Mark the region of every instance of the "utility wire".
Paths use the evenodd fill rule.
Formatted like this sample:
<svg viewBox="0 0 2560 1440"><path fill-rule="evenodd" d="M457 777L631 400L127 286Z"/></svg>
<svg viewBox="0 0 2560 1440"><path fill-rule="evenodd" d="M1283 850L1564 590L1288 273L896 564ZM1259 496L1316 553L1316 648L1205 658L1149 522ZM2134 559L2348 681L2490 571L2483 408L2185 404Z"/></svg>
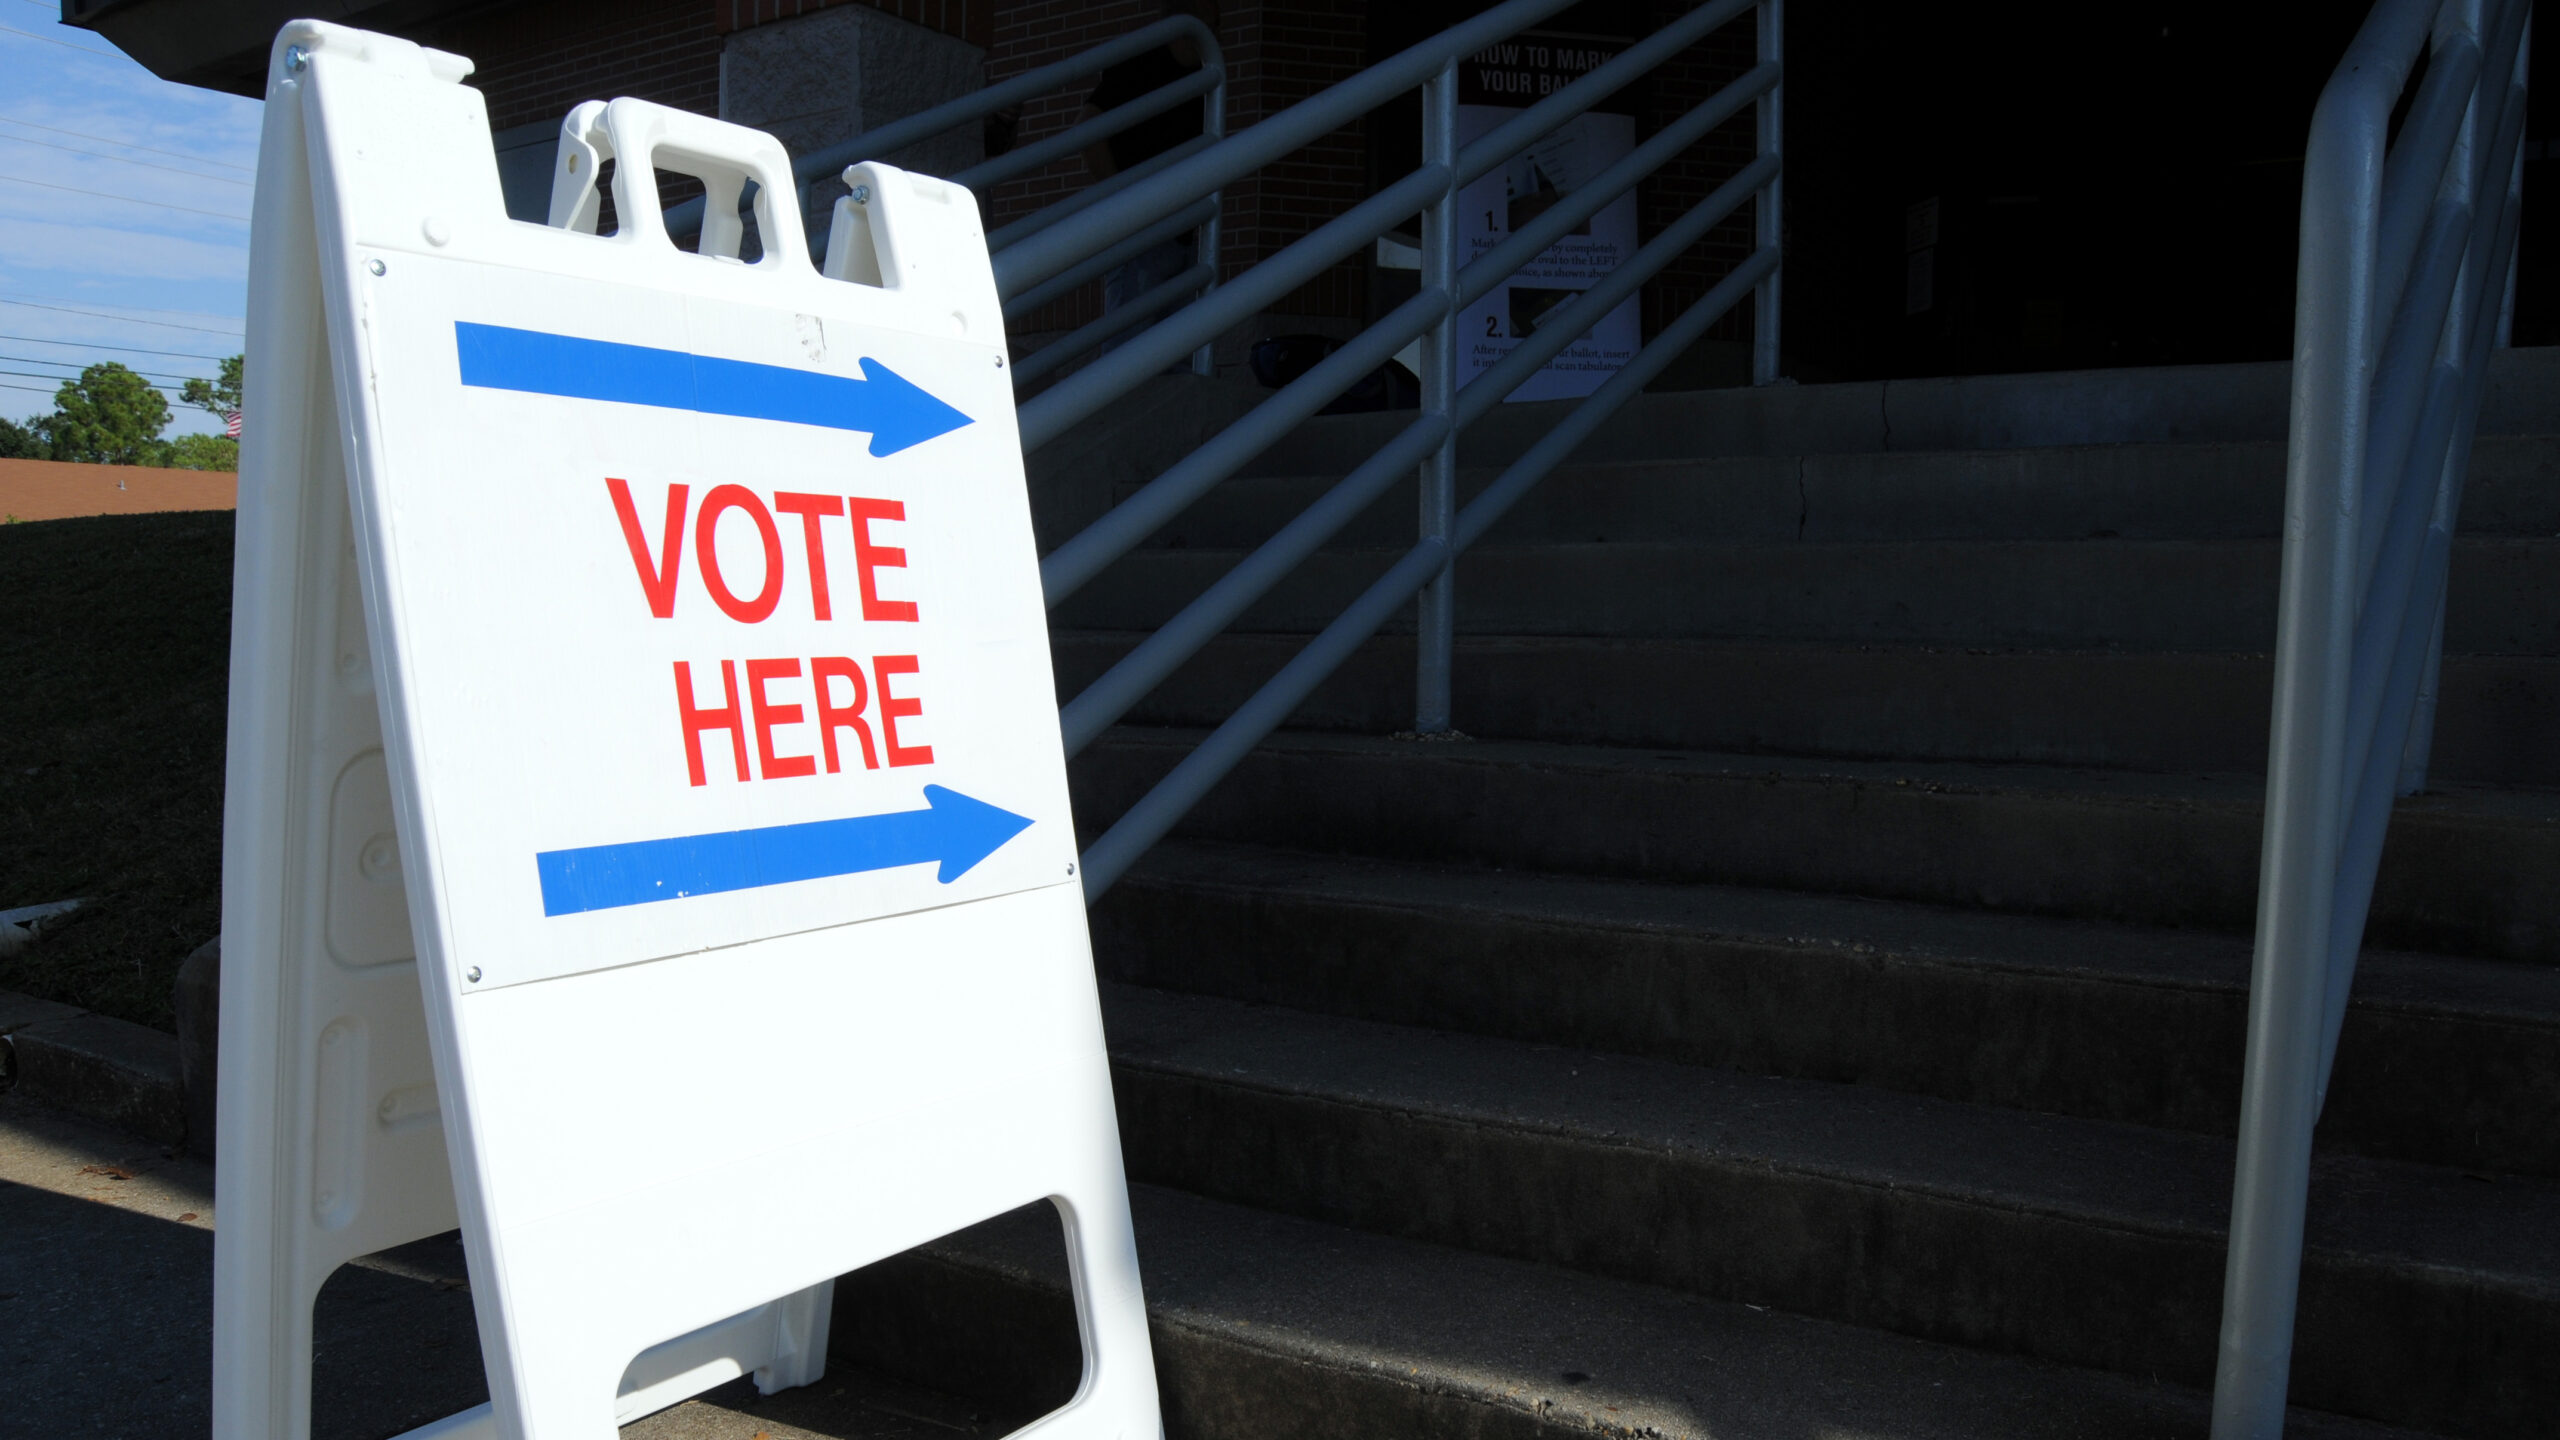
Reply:
<svg viewBox="0 0 2560 1440"><path fill-rule="evenodd" d="M0 123L40 130L109 145L177 158L187 159L210 165L252 173L254 168L188 152L179 152L48 125L0 115Z"/></svg>
<svg viewBox="0 0 2560 1440"><path fill-rule="evenodd" d="M155 207L247 224L249 217L223 212L217 212L156 201L32 180L14 176L0 176L0 182L13 183Z"/></svg>
<svg viewBox="0 0 2560 1440"><path fill-rule="evenodd" d="M0 24L0 31L45 43L55 45L99 58L119 59L126 58L116 51L99 50L8 26Z"/></svg>
<svg viewBox="0 0 2560 1440"><path fill-rule="evenodd" d="M0 140L32 146L40 146L91 158L99 158L121 163L247 188L252 187L250 181L217 176L122 156L108 155L52 142L5 134L0 134Z"/></svg>
<svg viewBox="0 0 2560 1440"><path fill-rule="evenodd" d="M43 364L85 370L87 365L79 361L53 359L5 354L0 354L0 361ZM191 379L211 380L215 377L191 376L167 372L149 372L136 370L126 367L132 373L156 379L182 382ZM75 375L60 377L66 379L76 379Z"/></svg>
<svg viewBox="0 0 2560 1440"><path fill-rule="evenodd" d="M98 344L92 342L67 340L4 333L0 333L0 340L112 351L219 362L229 357L206 355L193 352L176 352L138 347Z"/></svg>
<svg viewBox="0 0 2560 1440"><path fill-rule="evenodd" d="M0 305L9 305L88 316L126 323L142 324L186 330L237 338L240 332L237 331L111 314L103 311L84 309L12 299L0 298Z"/></svg>
<svg viewBox="0 0 2560 1440"><path fill-rule="evenodd" d="M10 370L0 370L0 375L18 376L24 378L32 378L54 380L60 383L74 383L80 378L76 376L67 377L46 375L41 373ZM182 387L149 381L150 388L174 392L179 391Z"/></svg>

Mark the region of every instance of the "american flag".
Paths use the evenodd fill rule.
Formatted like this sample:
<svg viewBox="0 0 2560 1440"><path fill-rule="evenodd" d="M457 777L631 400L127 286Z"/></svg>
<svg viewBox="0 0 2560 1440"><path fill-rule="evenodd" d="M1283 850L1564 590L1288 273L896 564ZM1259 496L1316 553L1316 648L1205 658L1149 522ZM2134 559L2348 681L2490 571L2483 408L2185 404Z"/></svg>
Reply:
<svg viewBox="0 0 2560 1440"><path fill-rule="evenodd" d="M227 438L239 439L242 429L242 416L240 411L225 412L225 434Z"/></svg>

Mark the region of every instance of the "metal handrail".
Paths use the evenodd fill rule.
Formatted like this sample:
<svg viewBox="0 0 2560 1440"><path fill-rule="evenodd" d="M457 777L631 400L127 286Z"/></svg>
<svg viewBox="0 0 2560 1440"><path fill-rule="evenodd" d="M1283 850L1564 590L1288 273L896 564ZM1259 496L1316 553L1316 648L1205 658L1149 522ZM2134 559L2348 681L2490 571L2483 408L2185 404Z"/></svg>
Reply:
<svg viewBox="0 0 2560 1440"><path fill-rule="evenodd" d="M1323 678L1402 604L1421 595L1417 729L1446 730L1453 630L1450 562L1514 501L1747 294L1762 296L1754 378L1774 379L1779 95L1783 74L1780 0L1719 0L1683 16L1462 148L1454 138L1457 62L1565 7L1559 0L1512 0L1160 171L996 254L999 290L1018 300L1049 297L1184 224L1202 187L1226 185L1418 84L1423 91L1424 155L1420 167L1024 402L1018 415L1026 449L1036 449L1314 276L1423 214L1420 291L1045 557L1043 588L1052 607L1403 348L1422 341L1422 405L1409 424L1061 708L1062 738L1077 754L1406 474L1423 470L1423 513L1418 544L1090 848L1083 861L1087 898L1097 898ZM1458 189L1743 13L1760 17L1760 63L1466 266L1457 264L1453 207ZM1469 384L1456 385L1456 317L1568 232L1748 106L1760 126L1759 156ZM1677 319L1461 513L1454 504L1457 437L1728 216L1757 200L1752 256Z"/></svg>
<svg viewBox="0 0 2560 1440"><path fill-rule="evenodd" d="M2269 1440L2282 1435L2314 1131L2328 1085L2394 797L2424 787L2453 532L2515 253L2531 0L2380 0L2318 101L2305 162L2285 534L2259 905L2213 1428L2214 1440ZM2390 118L2422 53L2429 65L2395 141Z"/></svg>
<svg viewBox="0 0 2560 1440"><path fill-rule="evenodd" d="M1461 148L1455 134L1458 62L1567 8L1574 0L1508 0L1238 133L1223 133L1224 74L1213 37L1196 21L1180 16L794 161L799 185L931 137L1189 34L1203 47L1203 71L949 179L983 186L1035 168L1198 96L1207 105L1203 135L991 232L990 251L1005 318L1014 321L1172 238L1196 235L1197 264L1022 358L1012 368L1025 399L1017 415L1026 452L1047 443L1186 356L1205 374L1210 343L1305 282L1422 214L1420 291L1044 558L1043 589L1051 607L1403 349L1420 341L1422 404L1413 421L1068 704L1060 715L1068 753L1076 754L1399 479L1420 468L1423 506L1417 544L1085 853L1085 895L1096 898L1401 605L1420 596L1417 729L1448 728L1455 557L1747 294L1755 296L1754 381L1776 379L1783 0L1715 0L1679 17ZM1460 189L1744 13L1757 15L1757 64L1485 253L1459 265L1454 206ZM1747 106L1757 126L1756 158L1571 302L1472 383L1456 383L1458 314ZM1458 436L1748 201L1756 204L1753 252L1460 510L1455 504ZM1417 87L1422 91L1424 156L1420 167L1230 279L1220 280L1217 233L1223 188ZM667 211L670 234L700 227L700 200ZM1060 378L1059 371L1109 341L1109 353Z"/></svg>

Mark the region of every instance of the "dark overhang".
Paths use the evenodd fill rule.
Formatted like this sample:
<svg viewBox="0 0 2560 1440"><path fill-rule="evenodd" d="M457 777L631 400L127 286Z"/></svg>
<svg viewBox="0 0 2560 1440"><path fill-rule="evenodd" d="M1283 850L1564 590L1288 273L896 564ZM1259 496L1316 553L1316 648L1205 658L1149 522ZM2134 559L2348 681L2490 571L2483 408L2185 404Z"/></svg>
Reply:
<svg viewBox="0 0 2560 1440"><path fill-rule="evenodd" d="M292 19L316 18L402 36L464 13L494 8L493 0L61 0L62 23L97 32L162 79L255 97L263 95L269 48L277 32Z"/></svg>

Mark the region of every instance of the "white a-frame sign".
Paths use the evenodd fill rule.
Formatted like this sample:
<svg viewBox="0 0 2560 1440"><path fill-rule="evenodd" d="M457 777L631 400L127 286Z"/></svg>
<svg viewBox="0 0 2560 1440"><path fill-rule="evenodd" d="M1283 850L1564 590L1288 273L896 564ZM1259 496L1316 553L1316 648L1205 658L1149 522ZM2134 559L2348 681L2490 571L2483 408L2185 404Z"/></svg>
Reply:
<svg viewBox="0 0 2560 1440"><path fill-rule="evenodd" d="M225 832L214 1416L224 1440L291 1440L308 1434L312 1302L327 1274L349 1258L461 1226L492 1403L418 1433L582 1440L743 1373L776 1390L820 1375L832 1277L1006 1209L1049 1198L1063 1217L1087 1360L1084 1384L1041 1434L1152 1440L1160 1425L1083 911L1000 312L974 201L964 190L881 166L858 167L819 274L800 236L787 157L763 134L628 99L579 109L564 134L554 228L509 220L468 62L381 35L298 21L272 54L254 225ZM658 220L657 170L698 177L713 201L700 255L677 249ZM762 258L741 264L734 202L752 180ZM616 234L594 235L594 169L612 157Z"/></svg>

